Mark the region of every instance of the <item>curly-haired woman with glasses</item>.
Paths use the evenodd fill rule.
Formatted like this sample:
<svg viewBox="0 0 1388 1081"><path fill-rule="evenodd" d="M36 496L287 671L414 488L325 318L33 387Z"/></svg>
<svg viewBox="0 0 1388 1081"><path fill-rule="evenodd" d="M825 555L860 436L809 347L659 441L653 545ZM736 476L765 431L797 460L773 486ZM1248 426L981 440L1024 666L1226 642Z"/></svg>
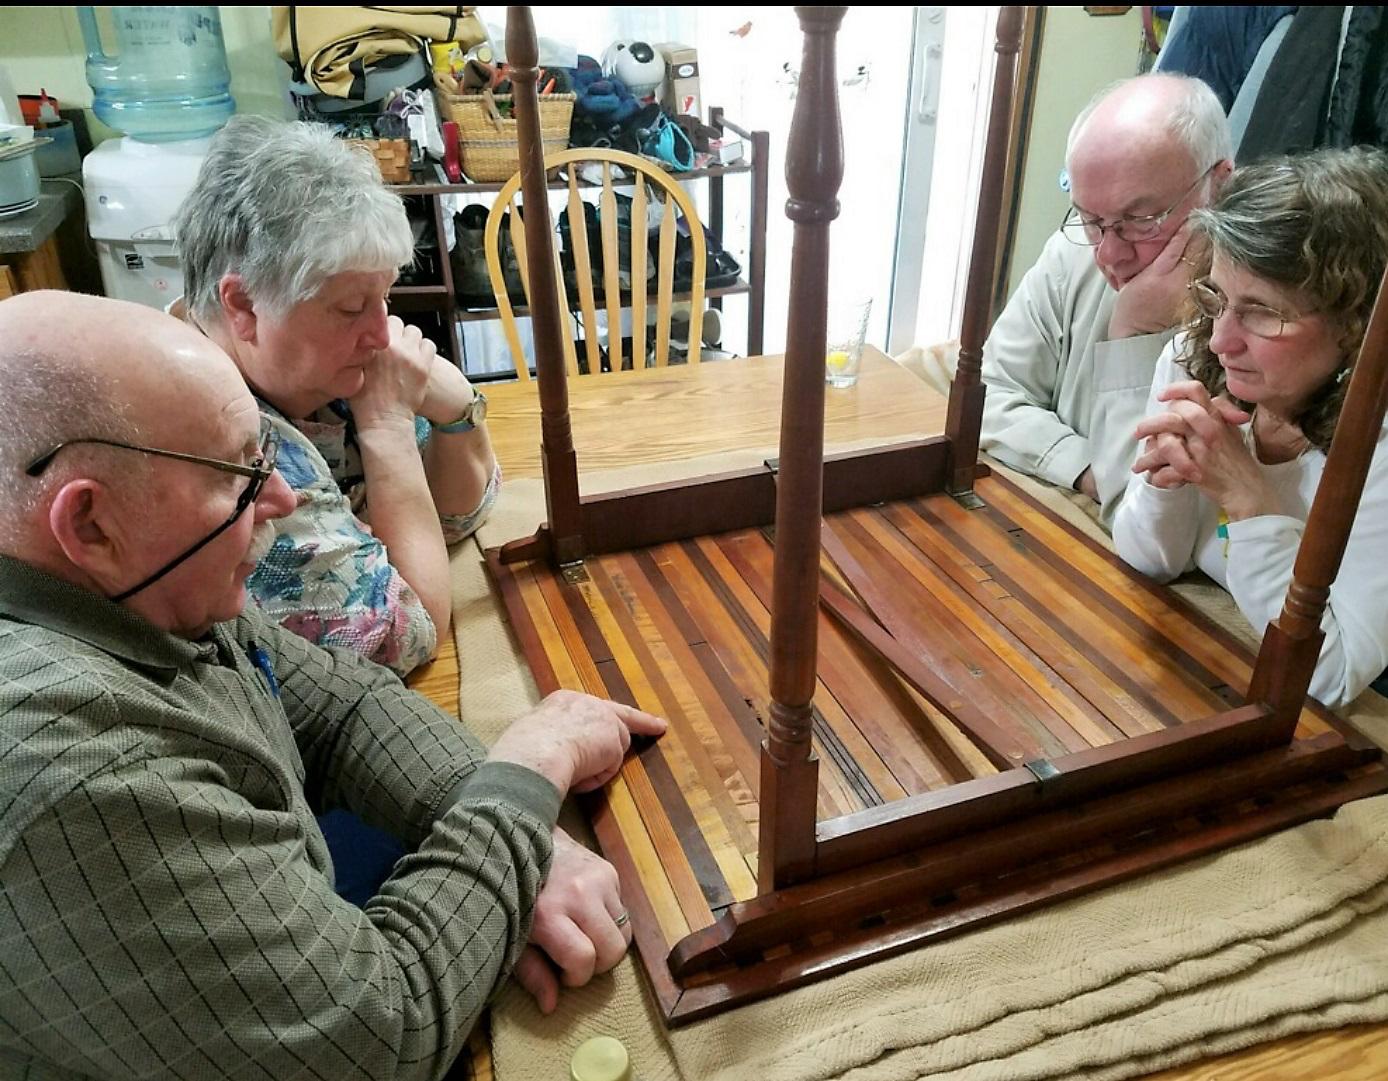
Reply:
<svg viewBox="0 0 1388 1081"><path fill-rule="evenodd" d="M1209 274L1191 283L1192 323L1158 362L1147 414L1135 433L1142 444L1113 530L1117 551L1131 566L1163 581L1198 567L1226 589L1259 634L1281 609L1298 548L1388 254L1388 154L1362 149L1321 151L1238 169L1214 206L1191 214L1192 230L1208 243ZM1343 706L1388 668L1388 441L1381 432L1360 506L1323 623L1325 640L1309 692L1328 706Z"/></svg>

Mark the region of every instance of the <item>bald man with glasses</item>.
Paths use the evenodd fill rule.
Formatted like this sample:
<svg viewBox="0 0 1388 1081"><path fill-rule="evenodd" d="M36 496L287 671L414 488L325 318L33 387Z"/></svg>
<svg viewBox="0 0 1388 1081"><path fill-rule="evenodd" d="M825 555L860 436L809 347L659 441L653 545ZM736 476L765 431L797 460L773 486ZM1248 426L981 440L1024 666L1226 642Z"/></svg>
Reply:
<svg viewBox="0 0 1388 1081"><path fill-rule="evenodd" d="M1102 525L1110 526L1137 450L1132 431L1142 416L1156 361L1177 327L1195 260L1187 250L1186 218L1193 209L1208 205L1232 170L1230 131L1216 95L1199 79L1161 74L1129 79L1101 93L1076 119L1067 142L1066 166L1072 206L992 328L984 350L983 377L987 387L981 443L984 450L1007 465L1063 488L1073 488L1096 502Z"/></svg>
<svg viewBox="0 0 1388 1081"><path fill-rule="evenodd" d="M348 650L323 650L247 609L245 581L296 497L275 468L277 443L231 358L198 331L152 309L78 294L33 292L0 302L0 746L0 1077L439 1079L448 1071L488 998L511 973L549 1011L562 984L576 987L618 962L631 940L614 870L555 829L561 797L600 786L617 771L634 734L660 735L664 721L621 704L561 691L512 724L490 750L387 670ZM332 860L314 815L341 806L401 838L409 850L363 908L334 893Z"/></svg>

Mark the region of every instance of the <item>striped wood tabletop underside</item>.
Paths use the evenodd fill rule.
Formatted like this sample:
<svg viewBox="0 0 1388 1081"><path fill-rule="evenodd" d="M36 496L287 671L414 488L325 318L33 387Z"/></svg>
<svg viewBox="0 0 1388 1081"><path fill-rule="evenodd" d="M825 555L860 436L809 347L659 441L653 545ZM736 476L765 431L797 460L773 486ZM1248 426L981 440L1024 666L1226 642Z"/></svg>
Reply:
<svg viewBox="0 0 1388 1081"><path fill-rule="evenodd" d="M1237 705L1251 673L1251 657L1228 635L1169 593L1152 588L1005 481L995 477L978 482L985 508L971 512L943 494L826 517L824 577L846 587L840 568L860 567L886 589L871 607L898 641L921 656L958 696L949 706L972 707L998 725L1005 753L989 755L822 608L813 746L819 760L818 819L827 820L995 772L1013 762L1053 757L1202 718ZM564 686L626 701L670 718L670 733L630 760L605 797L668 945L711 923L723 906L755 897L760 742L771 705L768 679L772 544L765 531L747 530L588 559L585 579L571 583L533 563L507 568L501 584L541 691ZM1310 707L1302 714L1299 739L1328 731L1324 712Z"/></svg>

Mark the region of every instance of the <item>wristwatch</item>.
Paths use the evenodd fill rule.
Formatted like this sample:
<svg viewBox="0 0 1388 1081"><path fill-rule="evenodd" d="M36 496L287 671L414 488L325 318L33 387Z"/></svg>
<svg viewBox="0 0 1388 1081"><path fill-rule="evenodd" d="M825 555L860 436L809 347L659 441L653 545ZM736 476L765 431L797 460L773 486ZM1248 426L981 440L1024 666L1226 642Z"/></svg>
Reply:
<svg viewBox="0 0 1388 1081"><path fill-rule="evenodd" d="M473 399L468 406L458 418L448 423L432 425L433 429L444 434L457 434L472 431L484 421L487 409L487 400L481 392L475 390Z"/></svg>

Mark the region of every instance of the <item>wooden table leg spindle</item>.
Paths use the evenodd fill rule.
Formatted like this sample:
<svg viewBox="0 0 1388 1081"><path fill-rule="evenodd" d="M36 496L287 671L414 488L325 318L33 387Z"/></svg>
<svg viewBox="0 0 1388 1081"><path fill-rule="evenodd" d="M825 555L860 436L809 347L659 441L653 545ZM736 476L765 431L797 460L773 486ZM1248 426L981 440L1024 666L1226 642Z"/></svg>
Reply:
<svg viewBox="0 0 1388 1081"><path fill-rule="evenodd" d="M529 253L531 313L541 407L542 453L551 559L560 564L574 562L584 557L576 454L573 445L564 362L563 334L567 332L554 277L542 269L555 265L553 242L536 87L538 47L529 7L513 6L508 9L507 47L519 141L526 247Z"/></svg>
<svg viewBox="0 0 1388 1081"><path fill-rule="evenodd" d="M1007 161L1007 132L1010 125L1013 83L1023 20L1021 7L1003 7L999 14L995 45L997 57L987 141L962 325L957 370L950 390L946 431L951 447L947 489L954 493L972 492L977 465L985 389L981 379L982 348L991 324L992 279L1002 207L1003 174Z"/></svg>
<svg viewBox="0 0 1388 1081"><path fill-rule="evenodd" d="M771 630L771 717L762 751L758 878L763 892L802 880L813 872L818 764L811 753L811 705L816 677L820 528L823 500L823 431L830 224L839 214L837 195L843 174L842 140L835 76L835 39L846 8L796 8L805 37L801 78L786 163L788 217L795 222L776 512L776 547Z"/></svg>

